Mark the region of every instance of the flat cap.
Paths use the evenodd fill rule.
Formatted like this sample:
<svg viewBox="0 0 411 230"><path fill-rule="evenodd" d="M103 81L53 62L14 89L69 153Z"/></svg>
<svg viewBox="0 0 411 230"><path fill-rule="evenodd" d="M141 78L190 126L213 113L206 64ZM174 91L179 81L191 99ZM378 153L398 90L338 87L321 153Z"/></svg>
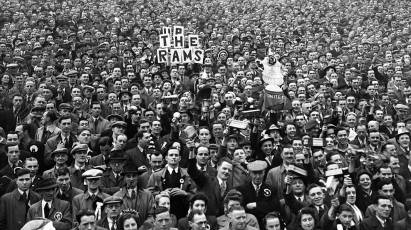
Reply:
<svg viewBox="0 0 411 230"><path fill-rule="evenodd" d="M73 108L70 104L66 103L61 103L59 106L59 110L65 109L72 110Z"/></svg>
<svg viewBox="0 0 411 230"><path fill-rule="evenodd" d="M82 176L83 178L88 179L101 178L103 174L103 171L99 169L90 169L86 171L82 174Z"/></svg>
<svg viewBox="0 0 411 230"><path fill-rule="evenodd" d="M120 197L114 196L110 196L106 198L105 198L103 202L104 205L111 204L115 204L119 203L122 204L123 202L123 201Z"/></svg>
<svg viewBox="0 0 411 230"><path fill-rule="evenodd" d="M259 160L258 160L248 163L247 168L249 171L262 171L266 169L267 167L267 163L265 161Z"/></svg>
<svg viewBox="0 0 411 230"><path fill-rule="evenodd" d="M397 110L407 110L410 108L406 105L402 104L397 104L394 108Z"/></svg>
<svg viewBox="0 0 411 230"><path fill-rule="evenodd" d="M113 127L120 127L127 128L127 123L123 121L117 121L113 123L112 126Z"/></svg>
<svg viewBox="0 0 411 230"><path fill-rule="evenodd" d="M51 158L55 157L54 156L54 155L59 154L64 154L68 155L68 149L66 148L58 148L51 153Z"/></svg>
<svg viewBox="0 0 411 230"><path fill-rule="evenodd" d="M79 144L75 146L71 151L71 153L72 155L77 153L78 152L86 152L88 149L88 145L86 144Z"/></svg>

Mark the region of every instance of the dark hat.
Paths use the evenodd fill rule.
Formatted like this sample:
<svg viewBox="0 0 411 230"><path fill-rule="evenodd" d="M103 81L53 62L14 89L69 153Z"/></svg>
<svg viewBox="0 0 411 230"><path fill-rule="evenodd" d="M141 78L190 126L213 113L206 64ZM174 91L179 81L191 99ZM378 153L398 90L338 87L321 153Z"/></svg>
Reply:
<svg viewBox="0 0 411 230"><path fill-rule="evenodd" d="M55 158L53 157L57 154L64 154L68 155L68 149L66 148L58 148L51 153L51 158Z"/></svg>
<svg viewBox="0 0 411 230"><path fill-rule="evenodd" d="M17 168L16 167L15 172L16 177L18 177L28 174L30 174L30 170L25 168Z"/></svg>
<svg viewBox="0 0 411 230"><path fill-rule="evenodd" d="M79 152L87 152L88 148L88 145L86 144L80 144L76 145L71 151L72 156L73 155Z"/></svg>
<svg viewBox="0 0 411 230"><path fill-rule="evenodd" d="M46 108L43 106L36 106L32 108L31 110L32 114L34 112L45 112Z"/></svg>
<svg viewBox="0 0 411 230"><path fill-rule="evenodd" d="M40 191L49 190L53 189L57 187L57 185L54 178L48 178L44 179L40 180L40 181L37 185L36 191Z"/></svg>
<svg viewBox="0 0 411 230"><path fill-rule="evenodd" d="M124 175L127 174L137 174L139 173L138 170L137 166L132 162L128 161L126 165L124 165L122 174Z"/></svg>
<svg viewBox="0 0 411 230"><path fill-rule="evenodd" d="M69 79L67 77L61 74L57 76L56 79L58 81L66 81Z"/></svg>
<svg viewBox="0 0 411 230"><path fill-rule="evenodd" d="M123 202L122 198L115 196L110 196L106 198L105 198L103 202L104 205L111 204L122 204Z"/></svg>
<svg viewBox="0 0 411 230"><path fill-rule="evenodd" d="M112 124L112 128L117 127L127 128L127 123L123 121L117 121Z"/></svg>
<svg viewBox="0 0 411 230"><path fill-rule="evenodd" d="M111 114L107 116L107 120L109 120L109 121L113 119L114 118L115 118L119 121L123 121L124 120L122 116L117 114Z"/></svg>
<svg viewBox="0 0 411 230"><path fill-rule="evenodd" d="M74 109L73 108L70 104L66 103L61 103L59 106L59 110L65 109L70 110Z"/></svg>
<svg viewBox="0 0 411 230"><path fill-rule="evenodd" d="M251 162L247 164L247 168L249 171L253 171L255 172L260 171L264 171L267 167L268 166L266 162L266 161L261 160L258 160Z"/></svg>
<svg viewBox="0 0 411 230"><path fill-rule="evenodd" d="M125 155L124 151L120 150L112 150L109 155L108 158L109 161L124 161L128 159Z"/></svg>
<svg viewBox="0 0 411 230"><path fill-rule="evenodd" d="M127 94L131 99L132 95L129 91L121 91L119 95L120 99L121 98L123 94Z"/></svg>
<svg viewBox="0 0 411 230"><path fill-rule="evenodd" d="M82 174L82 176L83 178L88 179L92 179L101 178L103 175L103 171L99 169L90 169L86 171Z"/></svg>

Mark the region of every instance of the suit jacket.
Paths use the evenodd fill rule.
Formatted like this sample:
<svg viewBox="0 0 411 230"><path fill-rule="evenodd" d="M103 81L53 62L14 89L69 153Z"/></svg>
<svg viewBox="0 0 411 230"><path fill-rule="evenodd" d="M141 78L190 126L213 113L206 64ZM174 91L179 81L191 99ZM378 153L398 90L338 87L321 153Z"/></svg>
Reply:
<svg viewBox="0 0 411 230"><path fill-rule="evenodd" d="M266 184L270 186L272 189L274 193L278 195L278 199L282 199L283 197L283 192L285 187L284 180L286 173L286 169L285 171L284 165L283 165L270 169L266 177Z"/></svg>
<svg viewBox="0 0 411 230"><path fill-rule="evenodd" d="M73 220L75 220L77 214L80 210L85 209L91 210L95 210L96 207L88 191L85 192L74 197L72 201L72 208ZM110 196L109 194L103 193L99 191L97 195L98 202L99 202L103 203L104 199Z"/></svg>
<svg viewBox="0 0 411 230"><path fill-rule="evenodd" d="M281 205L278 198L277 194L275 194L270 186L264 183L261 184L259 190L257 194L252 182L250 182L237 188L242 193L243 197L243 201L246 212L254 215L258 219L260 226L263 226L263 219L267 213L275 210L283 214L281 216L285 216L284 212L280 209ZM255 209L249 209L245 206L249 203L252 203L256 202L257 205Z"/></svg>
<svg viewBox="0 0 411 230"><path fill-rule="evenodd" d="M23 199L21 199L21 195L17 189L12 192L4 195L0 198L0 229L15 230L19 230L23 227L26 222L26 207L25 203ZM40 195L34 192L29 191L29 206L37 202L41 199Z"/></svg>
<svg viewBox="0 0 411 230"><path fill-rule="evenodd" d="M137 193L135 198L133 199L130 197L125 187L124 186L121 190L115 193L114 196L122 198L123 202L121 209L130 209L134 210L138 212L138 226L142 226L142 225L147 218L154 212L154 200L153 196L150 192L140 189L137 190Z"/></svg>
<svg viewBox="0 0 411 230"><path fill-rule="evenodd" d="M69 226L71 227L72 221L71 211L70 204L69 202L65 201L55 198L52 202L50 211L49 215L50 216L44 217L53 221L63 222ZM32 205L29 209L27 215L27 222L31 220L33 220L37 218L43 218L42 211L43 213L42 206L42 200L40 200L40 201Z"/></svg>
<svg viewBox="0 0 411 230"><path fill-rule="evenodd" d="M43 126L39 128L38 128L36 133L35 140L41 142L43 141L42 138L44 134L45 127ZM50 138L58 135L61 131L61 129L57 127L52 131L54 132L51 132L46 140L46 141Z"/></svg>
<svg viewBox="0 0 411 230"><path fill-rule="evenodd" d="M49 138L46 143L45 146L44 158L46 167L50 167L55 164L54 163L53 159L51 159L51 153L57 148L58 144L62 142L62 139L60 133L59 135ZM73 143L77 142L77 138L73 135L71 134L69 138L69 144L67 144L71 147L67 150L70 152L73 145Z"/></svg>
<svg viewBox="0 0 411 230"><path fill-rule="evenodd" d="M230 177L229 180L232 180L231 183L233 186L234 187L238 187L246 184L250 182L250 177L248 172L246 168L240 164L235 163L234 165L233 163L233 169ZM213 175L216 176L216 173Z"/></svg>
<svg viewBox="0 0 411 230"><path fill-rule="evenodd" d="M411 225L411 218L407 217L398 221L394 224L394 229L397 230L408 230ZM408 225L408 229L407 227Z"/></svg>
<svg viewBox="0 0 411 230"><path fill-rule="evenodd" d="M150 165L145 153L146 152L141 152L139 148L137 146L133 148L126 151L126 155L130 156L129 157L136 165L138 167L145 165L147 167L151 166Z"/></svg>
<svg viewBox="0 0 411 230"><path fill-rule="evenodd" d="M110 228L107 217L105 217L101 219L96 222L96 226L98 226L106 229L110 229ZM115 228L118 229L118 228L119 227Z"/></svg>
<svg viewBox="0 0 411 230"><path fill-rule="evenodd" d="M83 173L92 167L88 165L87 165L81 170L77 170L73 164L72 166L68 167L68 168L70 172L71 185L76 188L80 189L84 191L86 188L83 181L82 174Z"/></svg>
<svg viewBox="0 0 411 230"><path fill-rule="evenodd" d="M389 218L386 222L384 228L379 221L376 217L377 216L373 215L363 220L360 224L360 230L393 230L393 223Z"/></svg>
<svg viewBox="0 0 411 230"><path fill-rule="evenodd" d="M97 121L98 119L97 127L94 125L96 124L93 117L91 117L88 119L89 123L89 127L92 131L92 134L100 134L105 130L110 128L111 126L110 122L108 120L101 117L98 118Z"/></svg>
<svg viewBox="0 0 411 230"><path fill-rule="evenodd" d="M124 184L124 177L123 175L119 175L117 179L116 179L112 170L111 169L105 172L104 173L101 181L102 183L102 191L106 193L111 195L120 190L121 186L122 188Z"/></svg>
<svg viewBox="0 0 411 230"><path fill-rule="evenodd" d="M221 190L219 182L217 177L209 177L206 173L199 171L196 165L196 159L189 159L188 164L188 172L195 183L198 187L199 191L204 193L208 198L208 202L206 214L209 215L219 216L224 214L223 205L223 201L224 197L231 188L233 188L232 184L227 180L226 189L223 195L221 195Z"/></svg>

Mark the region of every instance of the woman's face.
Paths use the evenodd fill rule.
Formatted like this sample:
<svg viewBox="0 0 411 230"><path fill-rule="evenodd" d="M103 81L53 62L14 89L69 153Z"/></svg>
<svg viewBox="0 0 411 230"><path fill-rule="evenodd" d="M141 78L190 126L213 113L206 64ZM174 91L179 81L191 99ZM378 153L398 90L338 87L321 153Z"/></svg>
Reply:
<svg viewBox="0 0 411 230"><path fill-rule="evenodd" d="M315 222L313 216L309 214L303 214L301 217L301 225L302 229L306 230L310 230L314 229L314 224Z"/></svg>
<svg viewBox="0 0 411 230"><path fill-rule="evenodd" d="M2 79L2 83L4 84L8 84L10 79L11 78L7 75L4 75Z"/></svg>
<svg viewBox="0 0 411 230"><path fill-rule="evenodd" d="M130 219L126 219L124 222L123 229L126 230L137 230L138 228L137 229L137 224L134 218L128 218Z"/></svg>
<svg viewBox="0 0 411 230"><path fill-rule="evenodd" d="M371 181L369 175L365 174L364 174L360 176L359 181L359 185L365 190L369 190L371 187Z"/></svg>
<svg viewBox="0 0 411 230"><path fill-rule="evenodd" d="M280 220L277 218L269 218L268 220L267 218L266 225L266 230L281 230Z"/></svg>

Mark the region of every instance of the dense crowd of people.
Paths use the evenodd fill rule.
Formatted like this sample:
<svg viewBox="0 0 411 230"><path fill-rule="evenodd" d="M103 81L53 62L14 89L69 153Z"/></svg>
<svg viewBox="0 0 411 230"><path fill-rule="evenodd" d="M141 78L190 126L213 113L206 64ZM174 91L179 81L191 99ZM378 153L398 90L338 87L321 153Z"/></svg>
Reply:
<svg viewBox="0 0 411 230"><path fill-rule="evenodd" d="M167 230L171 229L194 230L405 230L411 227L411 56L410 0L292 0L288 1L252 0L225 1L221 0L76 0L38 1L0 0L0 230L52 229L101 230ZM157 57L163 27L184 26L184 36L198 35L200 47L204 52L203 63L159 63Z"/></svg>

